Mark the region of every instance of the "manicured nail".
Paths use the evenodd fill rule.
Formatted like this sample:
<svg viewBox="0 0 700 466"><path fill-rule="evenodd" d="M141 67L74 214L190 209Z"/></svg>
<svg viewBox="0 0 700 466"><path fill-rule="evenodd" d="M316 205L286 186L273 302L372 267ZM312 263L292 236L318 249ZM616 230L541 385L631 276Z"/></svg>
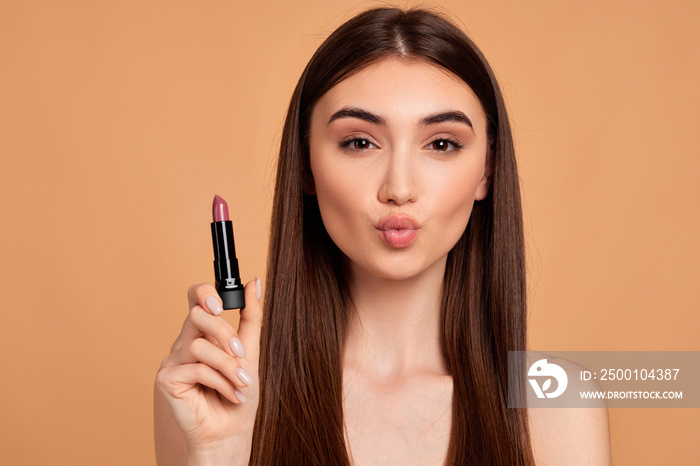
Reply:
<svg viewBox="0 0 700 466"><path fill-rule="evenodd" d="M206 305L211 312L215 315L219 315L223 312L223 308L221 304L216 297L212 296L208 296L205 301Z"/></svg>
<svg viewBox="0 0 700 466"><path fill-rule="evenodd" d="M232 337L229 341L229 345L234 354L239 358L244 358L247 354L245 349L242 344L242 343L238 338L234 337Z"/></svg>
<svg viewBox="0 0 700 466"><path fill-rule="evenodd" d="M262 286L260 278L257 278L256 276L256 292L257 300L260 301L262 296Z"/></svg>
<svg viewBox="0 0 700 466"><path fill-rule="evenodd" d="M236 373L239 378L246 386L250 386L254 383L253 379L244 369L240 368L238 369L237 369Z"/></svg>
<svg viewBox="0 0 700 466"><path fill-rule="evenodd" d="M247 400L246 396L241 392L237 389L236 390L235 388L234 393L236 397L241 403L245 403Z"/></svg>

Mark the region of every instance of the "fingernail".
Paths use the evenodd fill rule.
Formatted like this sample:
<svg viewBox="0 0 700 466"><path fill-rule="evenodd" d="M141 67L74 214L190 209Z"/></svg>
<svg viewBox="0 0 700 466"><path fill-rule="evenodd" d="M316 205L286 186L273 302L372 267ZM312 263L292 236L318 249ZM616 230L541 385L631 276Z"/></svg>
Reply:
<svg viewBox="0 0 700 466"><path fill-rule="evenodd" d="M243 358L247 355L246 351L243 346L241 341L237 338L236 337L232 337L229 341L229 345L234 354L239 358Z"/></svg>
<svg viewBox="0 0 700 466"><path fill-rule="evenodd" d="M221 304L216 297L212 296L208 296L205 301L206 304L208 308L214 315L218 315L222 313L223 312L223 308Z"/></svg>
<svg viewBox="0 0 700 466"><path fill-rule="evenodd" d="M241 403L245 403L247 400L246 396L241 392L237 389L236 390L235 388L234 393L236 397Z"/></svg>
<svg viewBox="0 0 700 466"><path fill-rule="evenodd" d="M256 276L256 292L257 300L260 301L262 296L262 286L260 278L257 278Z"/></svg>
<svg viewBox="0 0 700 466"><path fill-rule="evenodd" d="M240 368L235 372L241 381L242 382L247 386L251 386L254 382L251 376L244 369Z"/></svg>

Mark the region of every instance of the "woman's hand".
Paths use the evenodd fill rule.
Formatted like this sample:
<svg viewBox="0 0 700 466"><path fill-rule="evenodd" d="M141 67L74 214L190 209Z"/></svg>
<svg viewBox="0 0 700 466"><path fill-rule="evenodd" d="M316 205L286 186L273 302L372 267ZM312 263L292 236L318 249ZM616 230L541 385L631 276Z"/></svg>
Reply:
<svg viewBox="0 0 700 466"><path fill-rule="evenodd" d="M259 399L258 372L259 347L262 312L260 304L261 281L257 279L245 285L246 308L242 310L238 332L225 320L218 315L222 312L221 301L213 285L207 283L191 286L188 292L190 310L180 334L172 346L170 354L163 361L156 377L156 397L163 397L169 407L175 422L184 435L188 451L188 464L195 464L206 461L211 464L216 459L232 464L248 464L254 423ZM167 449L167 445L156 445L157 449ZM160 429L156 421L156 430Z"/></svg>

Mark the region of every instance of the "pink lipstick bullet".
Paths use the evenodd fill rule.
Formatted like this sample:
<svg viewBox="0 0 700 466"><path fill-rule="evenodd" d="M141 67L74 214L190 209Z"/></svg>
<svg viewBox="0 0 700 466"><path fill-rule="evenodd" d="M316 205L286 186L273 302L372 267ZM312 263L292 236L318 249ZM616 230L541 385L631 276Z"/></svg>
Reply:
<svg viewBox="0 0 700 466"><path fill-rule="evenodd" d="M213 202L212 210L213 220L211 224L212 238L215 258L214 263L216 289L222 300L224 309L241 309L245 307L244 288L241 281L238 263L236 256L232 223L229 218L228 205L224 199L216 195Z"/></svg>

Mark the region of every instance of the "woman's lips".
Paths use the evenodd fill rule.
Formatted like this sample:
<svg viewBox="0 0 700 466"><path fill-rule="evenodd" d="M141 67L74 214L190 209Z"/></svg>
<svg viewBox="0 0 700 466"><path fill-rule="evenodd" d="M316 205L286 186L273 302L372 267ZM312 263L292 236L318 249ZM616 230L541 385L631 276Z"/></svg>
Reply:
<svg viewBox="0 0 700 466"><path fill-rule="evenodd" d="M387 245L394 248L403 248L408 246L413 243L417 236L420 227L416 221L409 216L405 215L392 214L380 220L377 227L380 236Z"/></svg>

